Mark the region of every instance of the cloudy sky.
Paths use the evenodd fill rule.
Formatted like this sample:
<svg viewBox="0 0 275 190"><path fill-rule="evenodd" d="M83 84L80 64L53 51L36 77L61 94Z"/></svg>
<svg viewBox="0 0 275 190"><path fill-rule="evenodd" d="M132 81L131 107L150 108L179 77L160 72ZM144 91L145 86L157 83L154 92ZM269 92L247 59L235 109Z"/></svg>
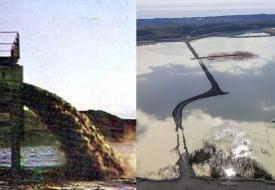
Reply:
<svg viewBox="0 0 275 190"><path fill-rule="evenodd" d="M49 0L45 1L41 0L0 0L0 31L13 30L19 31L21 36L21 57L20 64L24 66L24 78L25 82L31 83L55 93L71 103L80 110L91 109L101 109L118 115L122 117L135 118L135 104L136 84L135 75L135 0L118 0L114 3L110 0L85 0L79 1L71 0L61 1ZM1 35L1 39L6 38Z"/></svg>
<svg viewBox="0 0 275 190"><path fill-rule="evenodd" d="M179 17L202 16L229 15L236 14L247 14L270 13L275 13L275 0L214 0L207 0L201 1L203 0L137 0L137 13L138 18L168 17Z"/></svg>
<svg viewBox="0 0 275 190"><path fill-rule="evenodd" d="M205 1L197 0L137 0L137 5L138 7L155 6L229 6L227 5L242 6L252 5L256 6L260 5L261 6L268 6L270 5L274 6L275 4L274 0L229 0L231 1L225 0L203 0Z"/></svg>

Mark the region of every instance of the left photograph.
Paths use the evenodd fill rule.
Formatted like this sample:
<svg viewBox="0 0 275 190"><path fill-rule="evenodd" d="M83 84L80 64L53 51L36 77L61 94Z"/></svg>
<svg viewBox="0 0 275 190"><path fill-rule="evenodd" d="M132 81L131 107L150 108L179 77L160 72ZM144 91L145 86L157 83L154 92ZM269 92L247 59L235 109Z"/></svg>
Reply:
<svg viewBox="0 0 275 190"><path fill-rule="evenodd" d="M0 189L80 189L105 189L114 190L123 189L132 190L136 189L135 181L136 171L136 22L135 0L127 1L119 0L114 3L110 0L102 1L58 1L2 0L0 4L0 150Z"/></svg>

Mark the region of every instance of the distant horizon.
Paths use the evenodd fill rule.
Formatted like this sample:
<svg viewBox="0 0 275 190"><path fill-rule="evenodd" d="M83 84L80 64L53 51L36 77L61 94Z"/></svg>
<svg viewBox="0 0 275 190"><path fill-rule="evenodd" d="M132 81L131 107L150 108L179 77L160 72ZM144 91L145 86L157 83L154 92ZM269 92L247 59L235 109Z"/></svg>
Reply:
<svg viewBox="0 0 275 190"><path fill-rule="evenodd" d="M222 16L255 15L274 15L275 13L275 6L265 7L267 6L257 7L251 6L251 7L244 9L244 7L240 6L231 6L230 8L226 7L217 7L219 6L213 7L209 6L205 7L171 7L166 7L164 10L164 7L159 6L155 6L153 7L139 7L137 10L137 19L143 19L166 18L181 18L204 17L211 17Z"/></svg>
<svg viewBox="0 0 275 190"><path fill-rule="evenodd" d="M137 20L145 20L149 19L147 20L154 19L174 19L189 18L200 18L215 17L225 17L229 16L227 17L232 16L249 16L264 15L268 15L272 16L271 15L275 16L275 12L274 14L270 14L261 13L257 14L239 14L225 15L221 15L205 16L198 16L182 17L162 17L146 18L137 18Z"/></svg>

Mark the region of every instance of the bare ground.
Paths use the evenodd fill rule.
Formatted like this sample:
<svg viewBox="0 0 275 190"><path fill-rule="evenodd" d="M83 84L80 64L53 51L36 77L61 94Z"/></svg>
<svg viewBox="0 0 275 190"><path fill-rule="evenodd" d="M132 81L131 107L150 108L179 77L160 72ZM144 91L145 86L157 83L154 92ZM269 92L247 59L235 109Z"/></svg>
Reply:
<svg viewBox="0 0 275 190"><path fill-rule="evenodd" d="M0 190L136 190L136 186L135 183L131 182L123 181L67 181L60 183L55 183L37 184L33 183L31 184L26 184L14 185L5 181L0 181Z"/></svg>

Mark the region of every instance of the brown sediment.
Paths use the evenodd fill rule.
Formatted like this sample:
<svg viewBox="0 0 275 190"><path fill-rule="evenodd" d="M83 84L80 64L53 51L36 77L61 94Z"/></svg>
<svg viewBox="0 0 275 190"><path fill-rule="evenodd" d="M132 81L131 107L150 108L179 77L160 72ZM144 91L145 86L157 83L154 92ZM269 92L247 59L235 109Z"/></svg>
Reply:
<svg viewBox="0 0 275 190"><path fill-rule="evenodd" d="M86 111L82 111L80 112L88 116L90 120L94 123L97 128L104 136L108 140L112 142L119 142L132 141L136 140L136 120L134 119L124 119L101 110L90 110Z"/></svg>
<svg viewBox="0 0 275 190"><path fill-rule="evenodd" d="M117 156L105 139L92 123L88 117L84 114L82 114L69 104L57 96L47 91L28 84L24 84L23 95L24 104L31 109L38 115L39 115L50 131L57 136L65 153L68 167L71 173L81 177L82 176L93 178L118 178L129 174L129 166L121 158Z"/></svg>
<svg viewBox="0 0 275 190"><path fill-rule="evenodd" d="M116 154L103 136L86 115L79 112L67 102L56 95L47 91L32 85L24 83L22 89L22 97L23 103L40 117L42 122L46 125L47 129L57 137L65 154L66 160L66 168L69 175L76 178L89 178L96 179L129 177L133 173L126 161ZM8 87L4 84L0 84L0 96L2 91L9 90L12 94L13 90L12 87Z"/></svg>
<svg viewBox="0 0 275 190"><path fill-rule="evenodd" d="M236 51L232 53L217 53L211 54L207 56L201 57L197 57L200 59L212 60L217 61L235 60L238 61L246 60L250 59L257 58L257 55L254 54L250 52L242 51ZM191 58L194 59L198 59L196 58Z"/></svg>

